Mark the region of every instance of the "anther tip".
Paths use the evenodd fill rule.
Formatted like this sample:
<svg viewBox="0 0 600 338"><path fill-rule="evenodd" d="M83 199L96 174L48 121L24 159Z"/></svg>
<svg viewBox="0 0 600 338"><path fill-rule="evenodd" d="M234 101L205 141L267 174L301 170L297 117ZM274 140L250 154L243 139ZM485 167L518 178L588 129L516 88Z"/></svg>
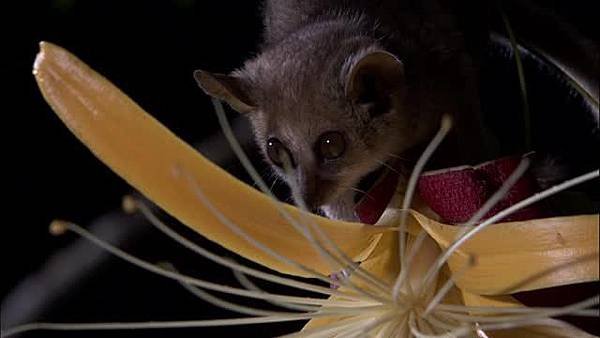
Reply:
<svg viewBox="0 0 600 338"><path fill-rule="evenodd" d="M167 261L159 261L161 262L157 262L156 265L161 268L170 271L176 271L176 270L175 266L171 263Z"/></svg>
<svg viewBox="0 0 600 338"><path fill-rule="evenodd" d="M453 123L453 119L451 115L449 114L445 114L442 116L441 123L441 129L448 130L452 128Z"/></svg>
<svg viewBox="0 0 600 338"><path fill-rule="evenodd" d="M59 220L55 220L53 221L52 221L49 227L49 233L55 236L63 235L68 229L68 223L64 221Z"/></svg>
<svg viewBox="0 0 600 338"><path fill-rule="evenodd" d="M127 195L123 197L122 202L122 208L126 213L130 214L135 213L138 209L136 199L129 195Z"/></svg>

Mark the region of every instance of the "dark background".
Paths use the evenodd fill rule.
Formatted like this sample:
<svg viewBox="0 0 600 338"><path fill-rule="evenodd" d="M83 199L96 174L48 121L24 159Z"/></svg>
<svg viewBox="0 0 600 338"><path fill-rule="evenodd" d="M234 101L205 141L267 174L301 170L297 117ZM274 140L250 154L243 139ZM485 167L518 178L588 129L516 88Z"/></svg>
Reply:
<svg viewBox="0 0 600 338"><path fill-rule="evenodd" d="M192 76L193 70L200 68L226 73L239 65L255 51L260 38L260 12L257 1L80 1L56 0L3 3L0 8L2 27L1 67L2 89L2 158L3 190L2 254L4 267L2 277L2 329L23 321L57 321L62 322L180 320L239 317L196 299L174 282L158 277L106 255L72 235L53 237L47 231L50 221L56 218L67 219L88 227L99 216L119 209L122 195L130 192L130 188L80 144L53 113L40 95L31 72L39 41L46 40L65 47L108 78L183 139L191 143L202 141L217 131L218 127L208 98L198 89ZM232 283L232 273L185 251L138 220L134 218L123 236L109 226L100 224L97 233L151 261L169 260L191 273L221 283ZM189 329L160 331L64 333L39 332L23 335L29 337L117 337L212 336L217 335L270 336L298 329L302 323L228 329ZM62 285L47 279L53 275L65 276L69 274L69 259L53 256L64 251L72 256L84 255L78 266L79 278ZM22 281L33 273L34 280L27 290L31 293L16 306L5 298ZM187 236L225 256L233 256L188 231ZM61 259L57 270L43 272L48 263Z"/></svg>
<svg viewBox="0 0 600 338"><path fill-rule="evenodd" d="M24 321L53 321L76 322L99 321L134 321L219 318L236 316L195 299L174 282L150 274L112 258L73 236L54 237L48 234L47 227L53 218L67 219L92 228L99 234L151 261L170 260L187 272L218 282L229 283L233 278L230 272L189 254L136 218L126 219L114 214L105 222L98 222L96 217L119 209L121 196L131 191L127 185L89 153L58 120L39 94L31 72L39 41L46 40L65 47L108 78L183 139L191 143L201 142L217 132L217 124L208 99L197 87L192 77L193 70L200 68L226 73L239 65L256 51L261 29L258 1L219 0L215 1L176 0L166 1L89 1L55 0L43 1L3 2L0 6L0 72L3 197L2 208L2 329ZM241 335L246 336L272 336L298 329L302 322L228 329L188 329L163 331L59 333L40 332L22 335L28 337L137 337ZM502 67L489 67L488 74L492 79L482 91L491 121L496 124L507 119L507 112L521 110L513 64ZM558 104L550 99L557 88L540 86L530 85L533 105L537 105L537 111L563 118L560 111L578 105L571 102ZM559 1L554 6L562 9L566 17L588 32L594 32L594 11L582 1L569 2L570 7ZM183 228L173 225L201 244L224 255L233 256ZM28 286L26 297L19 302L9 302L17 287L24 280ZM107 224L130 223L123 234ZM63 260L63 255L84 253L80 260ZM71 267L81 275L66 283ZM233 163L224 165L236 174L239 168ZM595 159L581 167L598 167ZM519 128L511 124L515 119L498 128ZM579 154L591 151L577 146L575 152ZM52 276L64 277L60 282L52 281ZM540 85L546 79L532 77ZM508 154L517 146L503 151Z"/></svg>

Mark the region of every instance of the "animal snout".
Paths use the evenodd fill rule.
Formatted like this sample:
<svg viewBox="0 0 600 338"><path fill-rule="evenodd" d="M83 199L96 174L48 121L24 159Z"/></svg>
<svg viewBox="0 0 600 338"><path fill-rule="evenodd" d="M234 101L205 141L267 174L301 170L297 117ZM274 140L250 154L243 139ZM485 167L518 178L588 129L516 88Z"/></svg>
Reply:
<svg viewBox="0 0 600 338"><path fill-rule="evenodd" d="M317 176L311 176L299 175L299 180L298 184L299 192L298 194L309 211L313 212L317 212L320 207L328 203L329 197L331 196L333 183L329 180L323 179ZM296 201L297 205L301 201Z"/></svg>

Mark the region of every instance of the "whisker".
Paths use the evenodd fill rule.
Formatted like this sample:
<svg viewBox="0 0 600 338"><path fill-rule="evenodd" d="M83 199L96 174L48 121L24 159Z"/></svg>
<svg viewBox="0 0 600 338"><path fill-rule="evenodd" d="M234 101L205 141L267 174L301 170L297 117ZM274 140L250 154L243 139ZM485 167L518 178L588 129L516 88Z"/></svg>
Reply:
<svg viewBox="0 0 600 338"><path fill-rule="evenodd" d="M402 161L408 162L410 161L406 158L396 154L392 153L387 153L387 155L394 158Z"/></svg>
<svg viewBox="0 0 600 338"><path fill-rule="evenodd" d="M370 199L374 201L375 199L372 195L365 191L352 186L348 186L350 187L345 187L356 192L360 193Z"/></svg>
<svg viewBox="0 0 600 338"><path fill-rule="evenodd" d="M401 173L386 162L380 160L376 160L376 162L383 166L384 166L391 171L399 175L401 175Z"/></svg>
<svg viewBox="0 0 600 338"><path fill-rule="evenodd" d="M307 224L341 257L341 259L331 254L323 247L319 247L320 251L319 252L325 257L340 264L347 264L343 268L350 266L354 268L354 273L363 277L366 282L378 287L386 293L388 292L388 288L384 285L378 285L379 280L362 269L355 263L343 252L339 248L322 230L316 223L306 219L306 215L310 213L306 205L301 197L297 188L292 187L291 191L298 203L301 211L300 216L307 221ZM373 294L361 288L352 287L353 290L384 303L388 303L388 300L378 295ZM284 169L287 173L291 168L291 160L284 156ZM343 285L348 286L352 284L349 278L345 278L340 281Z"/></svg>
<svg viewBox="0 0 600 338"><path fill-rule="evenodd" d="M218 100L213 98L212 102L222 130L232 149L249 175L258 186L260 190L268 196L277 210L297 231L305 236L314 246L318 246L303 225L298 223L288 212L283 209L275 197L271 192L262 178L256 170L240 145L235 136L227 119L222 103Z"/></svg>
<svg viewBox="0 0 600 338"><path fill-rule="evenodd" d="M185 176L197 197L218 219L222 224L226 226L232 231L237 234L257 248L277 259L290 265L296 267L325 282L329 282L329 278L326 276L314 270L277 253L259 241L248 235L243 229L233 222L217 209L207 197L204 193L196 180L184 169L179 169L180 174Z"/></svg>
<svg viewBox="0 0 600 338"><path fill-rule="evenodd" d="M184 170L180 170L184 174L189 181L191 187L193 187L197 197L219 220L223 224L227 226L231 230L259 249L272 256L305 271L312 273L320 279L326 282L330 282L330 279L315 271L303 265L277 253L259 241L246 234L241 228L231 221L212 204L204 194L198 184L191 175ZM348 282L347 284L351 289L356 291L369 298L374 299L380 302L385 302L384 298L376 296L361 289ZM357 296L342 293L341 295L347 298L362 299ZM321 246L317 246L317 250L321 249Z"/></svg>
<svg viewBox="0 0 600 338"><path fill-rule="evenodd" d="M527 169L528 160L524 159L502 186L471 218L449 246L438 256L439 245L423 229L416 237L407 232L407 218L420 175L428 160L450 130L452 121L449 116L443 116L440 129L416 163L408 182L399 218L398 234L392 233L380 243L387 244L387 239L399 240L398 257L396 253L395 242L386 247L378 247L368 259L387 263L387 250L394 250L392 264L376 266L373 274L347 255L311 215L295 184L290 184L291 192L298 204L299 214L278 201L272 191L278 181L277 176L268 189L266 175L260 175L243 151L233 134L220 101L213 100L219 121L232 148L258 189L265 193L281 217L299 234L300 239L308 241L310 253L316 252L320 257L307 256L311 259L324 259L334 270L354 268L354 275L367 285L358 287L355 278L348 278L341 281L346 287L340 291L255 269L217 255L195 244L166 225L143 200L124 199L124 209L140 211L155 227L188 249L218 264L230 268L243 288L216 283L182 274L171 265L155 265L109 243L74 223L55 221L50 225L50 233L57 235L71 231L119 258L142 269L178 282L191 293L207 302L252 317L206 320L142 322L82 323L32 323L0 331L1 338L31 330L96 330L151 329L240 325L283 322L328 317L333 323L311 329L292 336L331 337L358 337L376 335L428 338L455 337L491 330L497 330L532 325L569 326L550 318L565 315L598 316L598 309L588 309L600 303L600 295L563 307L533 308L512 308L472 307L441 303L450 291L460 292L454 285L475 263L473 256L456 272L448 278L440 289L434 289L444 282L437 279L446 263L467 240L488 226L517 210L571 186L599 176L599 171L589 173L537 194L501 211L477 227L472 227L489 213L493 206L504 197L511 187ZM288 264L323 282L330 282L329 277L307 265L278 253L262 242L253 238L245 230L218 209L219 203L213 203L203 189L203 181L190 174L190 169L174 165L176 173L172 178L186 179L187 187L204 206L226 227L241 240L258 249L253 251L263 258L268 255L282 264ZM255 278L291 288L318 293L317 296L304 297L266 292L254 284ZM228 301L222 294L258 299L294 311L265 309ZM416 270L428 272L418 285L412 286L411 267ZM68 79L50 69L51 75L63 80L65 87L72 92L79 92ZM399 260L401 267L400 271L391 271L396 278L392 286L385 279L391 268L395 269ZM418 264L432 260L418 260L420 254L435 261L433 265ZM284 156L284 170L290 170L290 158ZM379 161L383 165L397 173L388 163ZM41 53L36 61L36 72L42 57ZM88 111L95 108L82 103ZM368 193L352 187L372 199ZM421 248L431 249L429 257L427 252ZM87 100L77 95L76 100ZM399 155L389 154L404 161ZM322 295L331 296L323 300Z"/></svg>
<svg viewBox="0 0 600 338"><path fill-rule="evenodd" d="M300 233L310 242L312 246L326 258L334 261L339 258L335 257L329 251L322 247L321 243L313 237L307 226L298 222L286 211L282 208L280 204L273 195L267 188L264 182L251 163L235 137L227 119L223 106L219 100L213 98L212 102L220 124L225 136L229 142L232 149L248 173L256 183L258 183L261 191L269 196L278 212ZM356 275L364 279L368 283L380 289L385 285L375 278L365 278L365 274L359 266ZM345 264L340 264L339 268L343 268L348 265L352 265L355 263L342 252L341 259L346 261ZM333 243L329 237L320 230L318 226L312 225L313 230L317 230L322 238L328 239L330 243ZM358 289L348 280L344 280L343 283L359 293L363 293L363 291ZM337 245L333 245L334 249L341 253ZM337 271L338 267L334 267L333 271Z"/></svg>
<svg viewBox="0 0 600 338"><path fill-rule="evenodd" d="M278 177L275 177L269 189L272 192L276 184L278 183L279 179Z"/></svg>

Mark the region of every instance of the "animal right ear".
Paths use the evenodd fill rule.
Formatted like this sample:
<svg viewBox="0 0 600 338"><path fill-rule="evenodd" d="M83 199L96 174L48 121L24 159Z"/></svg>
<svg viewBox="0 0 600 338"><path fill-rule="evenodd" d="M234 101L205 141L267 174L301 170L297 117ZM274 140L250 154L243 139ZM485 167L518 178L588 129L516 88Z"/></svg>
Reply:
<svg viewBox="0 0 600 338"><path fill-rule="evenodd" d="M372 115L378 115L388 110L389 102L391 96L402 92L405 86L404 68L402 62L392 54L384 51L375 51L362 56L352 67L347 75L345 87L346 96L351 100L356 103L370 107L370 111Z"/></svg>
<svg viewBox="0 0 600 338"><path fill-rule="evenodd" d="M207 94L213 97L227 102L232 108L241 113L248 113L256 108L247 95L242 85L240 78L223 74L212 73L201 70L196 70L194 73L194 77L201 89Z"/></svg>

